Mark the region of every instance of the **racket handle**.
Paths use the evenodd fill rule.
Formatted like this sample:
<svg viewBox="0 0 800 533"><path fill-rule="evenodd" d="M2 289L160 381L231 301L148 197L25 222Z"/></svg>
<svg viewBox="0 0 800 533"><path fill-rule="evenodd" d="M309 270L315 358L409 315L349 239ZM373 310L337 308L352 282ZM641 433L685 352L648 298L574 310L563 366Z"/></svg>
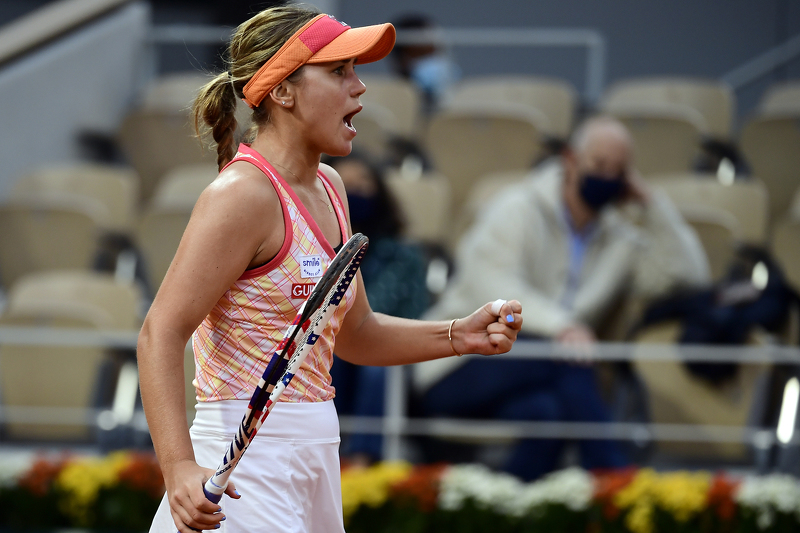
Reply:
<svg viewBox="0 0 800 533"><path fill-rule="evenodd" d="M220 501L225 490L225 487L220 487L212 482L213 477L207 481L204 485L203 490L205 495L207 499L213 503L218 504Z"/></svg>

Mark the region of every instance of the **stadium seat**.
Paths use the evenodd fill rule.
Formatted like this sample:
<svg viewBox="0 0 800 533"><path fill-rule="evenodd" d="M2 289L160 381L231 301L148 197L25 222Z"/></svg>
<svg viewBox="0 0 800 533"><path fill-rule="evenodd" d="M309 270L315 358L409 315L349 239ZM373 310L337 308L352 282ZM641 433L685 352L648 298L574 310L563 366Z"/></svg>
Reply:
<svg viewBox="0 0 800 533"><path fill-rule="evenodd" d="M140 293L134 285L117 283L111 275L92 272L61 271L32 274L18 280L8 293L8 303L0 319L2 326L25 326L135 331L140 327L139 309ZM103 365L110 363L107 349L100 347L70 346L28 346L7 344L0 347L0 398L4 408L34 409L46 412L47 408L54 408L53 417L58 421L59 409L92 409L98 407L98 391L109 384L99 382ZM86 420L89 425L62 424L52 421L42 424L27 424L13 421L3 426L7 436L14 439L77 440L91 440L93 419L88 411Z"/></svg>
<svg viewBox="0 0 800 533"><path fill-rule="evenodd" d="M378 106L391 115L391 124L389 131L404 138L413 140L419 136L421 126L422 98L419 91L413 83L395 76L375 75L359 75L366 88L366 92L360 97L365 111Z"/></svg>
<svg viewBox="0 0 800 533"><path fill-rule="evenodd" d="M100 202L89 198L47 199L24 201L19 200L0 205L0 278L4 287L8 288L23 275L33 272L55 269L91 269L98 249L99 223L105 208Z"/></svg>
<svg viewBox="0 0 800 533"><path fill-rule="evenodd" d="M207 162L212 164L216 162L216 154L203 147L197 138L188 113L145 109L138 109L128 114L123 121L118 134L119 143L130 163L141 177L141 200L146 203L152 195L162 177L175 166Z"/></svg>
<svg viewBox="0 0 800 533"><path fill-rule="evenodd" d="M542 131L547 119L541 114L533 113L519 106L482 104L478 105L460 105L446 108L434 115L429 124L426 143L435 169L447 177L451 184L453 192L453 209L458 212L468 196L475 181L486 174L504 171L523 171L531 168L541 153Z"/></svg>
<svg viewBox="0 0 800 533"><path fill-rule="evenodd" d="M645 384L648 391L651 422L665 424L695 424L739 427L752 425L759 414L755 412L769 375L770 365L743 364L736 376L722 386L714 386L695 376L687 370L676 352L676 361L634 361L634 368ZM749 448L745 444L707 442L699 443L666 441L657 443L658 452L686 460L743 462L747 460ZM666 323L653 326L640 332L634 340L638 343L675 343L680 334L680 326L676 323ZM646 350L646 346L641 346L637 350Z"/></svg>
<svg viewBox="0 0 800 533"><path fill-rule="evenodd" d="M374 159L378 161L384 160L389 154L389 143L398 130L398 122L394 115L386 108L379 104L372 102L365 105L364 109L353 118L353 125L357 131L357 135L353 141L354 149L366 152Z"/></svg>
<svg viewBox="0 0 800 533"><path fill-rule="evenodd" d="M156 207L147 210L141 218L136 234L136 242L142 254L149 284L154 292L159 288L177 249L184 231L188 224L191 213L191 207Z"/></svg>
<svg viewBox="0 0 800 533"><path fill-rule="evenodd" d="M794 194L800 184L800 124L800 112L757 115L748 120L742 128L739 144L754 174L763 180L769 192L770 212L770 219L773 223L783 218L789 210Z"/></svg>
<svg viewBox="0 0 800 533"><path fill-rule="evenodd" d="M800 188L799 186L793 197L790 209L788 214L791 219L795 220L800 221Z"/></svg>
<svg viewBox="0 0 800 533"><path fill-rule="evenodd" d="M157 188L149 204L140 218L135 234L135 240L144 260L144 266L149 284L153 291L157 290L173 258L190 217L193 208L203 190L218 176L217 165L204 163L179 166L168 172Z"/></svg>
<svg viewBox="0 0 800 533"><path fill-rule="evenodd" d="M160 110L170 112L188 112L201 87L213 79L207 73L193 71L187 71L167 74L154 79L144 90L140 107L152 110Z"/></svg>
<svg viewBox="0 0 800 533"><path fill-rule="evenodd" d="M704 249L708 262L712 280L719 280L725 275L735 255L736 246L740 242L741 226L733 215L725 210L710 206L695 205L679 207L681 214L686 221L694 230Z"/></svg>
<svg viewBox="0 0 800 533"><path fill-rule="evenodd" d="M192 208L203 191L219 174L216 164L191 164L173 168L163 178L155 192L151 201L151 206L156 205L160 207L187 207Z"/></svg>
<svg viewBox="0 0 800 533"><path fill-rule="evenodd" d="M680 209L710 207L724 210L735 217L738 229L737 236L744 242L751 244L762 245L766 244L769 216L769 195L763 182L758 179L738 180L729 185L722 184L712 175L685 173L679 174L653 176L652 183L666 192Z"/></svg>
<svg viewBox="0 0 800 533"><path fill-rule="evenodd" d="M660 108L673 106L677 109L681 108L694 110L701 117L702 133L719 140L726 140L730 138L735 106L735 95L726 84L712 79L655 77L653 78L638 78L621 81L609 88L604 95L601 108L605 110L620 109L634 107L642 109L652 106Z"/></svg>
<svg viewBox="0 0 800 533"><path fill-rule="evenodd" d="M452 222L451 211L451 190L449 181L442 175L431 173L412 178L404 176L399 170L387 172L387 185L393 195L397 200L405 219L404 237L417 241L432 244L444 245L449 237Z"/></svg>
<svg viewBox="0 0 800 533"><path fill-rule="evenodd" d="M448 102L453 104L466 103L500 102L525 106L546 116L548 125L544 132L548 136L565 140L570 134L574 119L577 101L576 91L571 84L563 80L530 76L488 76L463 79L448 95Z"/></svg>
<svg viewBox="0 0 800 533"><path fill-rule="evenodd" d="M50 199L59 200L74 198L79 202L88 197L97 207L97 222L101 229L110 232L126 234L132 230L136 214L138 199L138 177L133 170L123 167L95 164L78 164L70 163L39 168L21 177L13 186L9 198L13 200Z"/></svg>
<svg viewBox="0 0 800 533"><path fill-rule="evenodd" d="M773 256L780 266L787 280L796 291L800 294L800 219L786 218L777 223L773 230L770 248ZM798 316L800 309L795 305L786 327L781 336L784 343L797 345L800 340L800 332Z"/></svg>
<svg viewBox="0 0 800 533"><path fill-rule="evenodd" d="M774 229L771 242L771 248L773 255L781 266L787 278L796 290L800 291L800 220L788 219L784 219L777 224Z"/></svg>
<svg viewBox="0 0 800 533"><path fill-rule="evenodd" d="M770 86L759 102L758 109L759 113L765 114L784 113L793 113L796 115L800 114L800 81L781 83Z"/></svg>
<svg viewBox="0 0 800 533"><path fill-rule="evenodd" d="M705 131L705 126L699 113L692 109L681 105L643 106L627 106L609 107L603 110L622 122L628 129L633 141L634 163L639 172L646 178L657 173L684 172L690 171L696 158L700 153L700 143Z"/></svg>

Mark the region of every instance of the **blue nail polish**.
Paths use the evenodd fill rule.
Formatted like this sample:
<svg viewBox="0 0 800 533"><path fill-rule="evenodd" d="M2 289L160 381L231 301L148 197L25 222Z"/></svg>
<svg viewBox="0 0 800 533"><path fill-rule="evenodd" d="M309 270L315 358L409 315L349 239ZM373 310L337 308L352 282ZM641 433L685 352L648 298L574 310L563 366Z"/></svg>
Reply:
<svg viewBox="0 0 800 533"><path fill-rule="evenodd" d="M510 314L506 316L506 319L508 323L512 323L514 320L513 314Z"/></svg>
<svg viewBox="0 0 800 533"><path fill-rule="evenodd" d="M241 494L237 491L239 490L234 490L234 492L237 496L241 496Z"/></svg>
<svg viewBox="0 0 800 533"><path fill-rule="evenodd" d="M221 521L225 521L226 520L226 516L223 516L221 520Z"/></svg>
<svg viewBox="0 0 800 533"><path fill-rule="evenodd" d="M214 527L214 529L219 529L221 526L221 524L216 524Z"/></svg>

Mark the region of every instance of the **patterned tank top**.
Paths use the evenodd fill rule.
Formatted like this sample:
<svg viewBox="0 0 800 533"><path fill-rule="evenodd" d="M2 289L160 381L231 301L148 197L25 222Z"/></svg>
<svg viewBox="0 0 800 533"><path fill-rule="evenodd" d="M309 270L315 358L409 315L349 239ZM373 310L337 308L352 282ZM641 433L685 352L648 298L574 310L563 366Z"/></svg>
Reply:
<svg viewBox="0 0 800 533"><path fill-rule="evenodd" d="M257 167L268 177L278 194L282 208L285 231L284 242L277 256L263 266L245 271L223 296L193 334L192 340L196 366L195 386L198 401L212 401L232 399L249 399L284 332L296 315L300 306L335 254L334 250L295 193L273 167L256 151L243 144L231 162L246 161ZM330 400L334 395L329 371L332 364L334 341L347 311L352 307L355 297L355 279L340 306L280 399L285 402L314 402ZM343 241L348 234L344 209L338 193L321 171L318 176L322 182L334 207Z"/></svg>

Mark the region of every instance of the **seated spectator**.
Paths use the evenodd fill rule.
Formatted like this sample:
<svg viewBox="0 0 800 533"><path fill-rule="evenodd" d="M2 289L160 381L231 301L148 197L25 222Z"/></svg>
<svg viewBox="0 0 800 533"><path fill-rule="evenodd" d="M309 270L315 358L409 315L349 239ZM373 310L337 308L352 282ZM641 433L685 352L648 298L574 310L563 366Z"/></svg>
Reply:
<svg viewBox="0 0 800 533"><path fill-rule="evenodd" d="M326 160L340 175L346 188L352 230L366 235L370 238L369 248L360 268L370 305L374 311L404 318L419 318L428 307L430 302L425 280L426 264L422 249L401 239L402 219L399 208L390 193L378 168L360 154L353 153L348 156ZM358 366L337 358L331 370L333 384L336 388L335 402L339 413L366 416L382 416L384 411L385 367ZM357 462L368 463L381 458L382 438L378 435L357 435L343 441L342 454Z"/></svg>
<svg viewBox="0 0 800 533"><path fill-rule="evenodd" d="M681 287L701 285L709 280L708 264L699 240L664 193L648 188L632 168L630 136L623 125L610 117L596 117L580 125L557 160L544 163L519 184L508 187L491 200L460 244L456 259L457 275L428 317L457 318L483 300L500 297L519 299L527 313L521 330L530 338L543 338L584 348L596 342L598 325L621 295L655 297ZM452 358L416 365L415 378L424 413L431 416L480 417L521 420L603 422L611 419L599 393L593 366L547 360L465 359ZM509 472L529 481L557 468L564 443L557 439L520 441L505 466ZM584 468L620 467L628 461L616 442L604 440L578 442ZM638 227L622 216L620 208L629 204L640 205L642 222Z"/></svg>
<svg viewBox="0 0 800 533"><path fill-rule="evenodd" d="M393 25L401 33L405 30L414 31L427 30L431 31L431 41L411 44L397 44L389 55L390 65L395 73L413 82L421 91L425 99L425 111L429 113L433 111L441 100L447 90L461 78L461 69L455 62L451 60L443 46L436 42L434 31L437 27L433 20L422 14L406 14L393 21Z"/></svg>

